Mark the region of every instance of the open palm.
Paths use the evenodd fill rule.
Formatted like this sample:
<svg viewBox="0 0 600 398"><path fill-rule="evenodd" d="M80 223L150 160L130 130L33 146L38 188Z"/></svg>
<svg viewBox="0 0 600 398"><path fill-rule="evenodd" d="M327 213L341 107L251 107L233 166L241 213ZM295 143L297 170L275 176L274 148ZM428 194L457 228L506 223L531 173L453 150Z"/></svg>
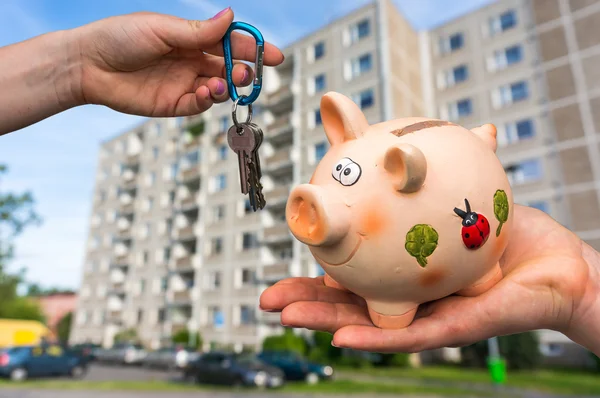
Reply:
<svg viewBox="0 0 600 398"><path fill-rule="evenodd" d="M486 338L538 329L551 329L569 333L578 319L586 313L594 299L590 286L597 283L589 266L582 256L582 248L587 246L575 235L541 211L523 206L515 206L515 219L510 243L500 262L504 277L495 287L478 297L451 296L421 305L412 324L403 329L391 330L377 328L371 323L365 301L352 293L325 285L324 278L290 278L281 281L266 290L261 297L260 306L264 311L282 311L281 320L283 325L325 331L333 333L335 346L375 352L413 352L444 347L464 346Z"/></svg>
<svg viewBox="0 0 600 398"><path fill-rule="evenodd" d="M153 13L139 13L108 18L81 27L77 44L81 56L80 67L76 73L80 74L82 102L105 105L120 112L157 117L166 117L198 114L208 109L213 103L224 102L229 98L225 76L222 39L233 19L233 12L229 10L217 18L205 21L188 21L177 17ZM237 60L253 61L256 54L256 45L253 37L235 32L232 35L232 56ZM253 74L250 66L237 61L233 70L233 78L235 86L247 86L252 82ZM276 66L283 61L283 54L271 44L265 43L264 66Z"/></svg>

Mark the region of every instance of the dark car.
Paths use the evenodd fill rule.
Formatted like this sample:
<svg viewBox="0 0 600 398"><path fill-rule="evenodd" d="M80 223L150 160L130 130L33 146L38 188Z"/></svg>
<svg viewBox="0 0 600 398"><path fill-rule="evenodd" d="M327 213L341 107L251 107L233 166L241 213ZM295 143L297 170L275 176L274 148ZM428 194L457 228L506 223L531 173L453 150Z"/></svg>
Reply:
<svg viewBox="0 0 600 398"><path fill-rule="evenodd" d="M328 380L333 378L334 372L333 368L328 365L323 365L310 362L294 352L288 351L264 351L257 355L260 360L272 366L274 366L282 370L287 380L304 380L308 383L313 384L323 380Z"/></svg>
<svg viewBox="0 0 600 398"><path fill-rule="evenodd" d="M58 345L50 345L40 346L20 346L7 348L0 350L0 376L7 377L15 381L22 381L34 377L63 376L70 376L76 378L80 378L84 376L87 371L87 363L80 356L65 348Z"/></svg>
<svg viewBox="0 0 600 398"><path fill-rule="evenodd" d="M96 358L95 352L102 346L90 343L83 343L81 344L77 344L70 346L70 351L75 354L81 357L85 362L89 363L95 360Z"/></svg>
<svg viewBox="0 0 600 398"><path fill-rule="evenodd" d="M192 378L198 383L225 385L239 387L257 387L274 388L281 387L284 383L284 376L282 371L274 367L270 366L259 360L255 354L240 354L224 352L211 352L205 354L188 364L184 370L184 375L187 379Z"/></svg>

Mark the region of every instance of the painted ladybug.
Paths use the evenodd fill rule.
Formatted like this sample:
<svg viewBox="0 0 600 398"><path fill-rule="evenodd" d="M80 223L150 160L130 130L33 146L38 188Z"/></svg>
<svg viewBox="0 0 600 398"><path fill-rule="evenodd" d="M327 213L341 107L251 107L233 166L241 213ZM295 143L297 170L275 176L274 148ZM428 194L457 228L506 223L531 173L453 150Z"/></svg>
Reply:
<svg viewBox="0 0 600 398"><path fill-rule="evenodd" d="M468 249L475 250L482 246L488 239L490 232L490 226L488 221L485 216L471 211L470 205L467 199L465 198L466 212L455 207L454 212L463 219L462 224L463 225L461 233L464 244Z"/></svg>

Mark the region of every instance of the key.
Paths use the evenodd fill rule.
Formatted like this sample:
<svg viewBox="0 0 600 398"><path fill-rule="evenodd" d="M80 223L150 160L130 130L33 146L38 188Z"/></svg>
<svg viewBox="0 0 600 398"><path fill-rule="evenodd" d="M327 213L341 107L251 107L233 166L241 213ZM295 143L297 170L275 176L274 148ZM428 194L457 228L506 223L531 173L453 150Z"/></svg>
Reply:
<svg viewBox="0 0 600 398"><path fill-rule="evenodd" d="M262 192L263 187L260 181L262 175L260 167L259 148L263 140L263 133L261 129L257 125L253 123L249 123L256 135L257 146L253 153L253 158L252 167L255 171L256 178L251 180L251 183L254 187L254 192L256 196L256 204L258 208L263 209L266 204L264 196Z"/></svg>
<svg viewBox="0 0 600 398"><path fill-rule="evenodd" d="M256 169L256 162L252 162L248 164L250 169L249 172L250 194L250 203L254 211L264 208L265 203L263 194L262 193L262 186L258 178L258 173Z"/></svg>
<svg viewBox="0 0 600 398"><path fill-rule="evenodd" d="M239 126L243 129L238 133L238 128L234 125L229 129L227 134L229 147L237 154L238 158L240 176L241 192L244 194L248 194L250 189L250 178L249 174L250 170L250 164L252 161L252 154L256 146L256 137L254 132L251 127L246 124L242 124Z"/></svg>
<svg viewBox="0 0 600 398"><path fill-rule="evenodd" d="M257 178L260 180L262 176L260 161L258 152L261 145L263 141L264 136L263 132L257 124L253 123L248 123L252 128L255 131L256 141L257 142L255 150L253 153L253 162L255 163L257 172Z"/></svg>

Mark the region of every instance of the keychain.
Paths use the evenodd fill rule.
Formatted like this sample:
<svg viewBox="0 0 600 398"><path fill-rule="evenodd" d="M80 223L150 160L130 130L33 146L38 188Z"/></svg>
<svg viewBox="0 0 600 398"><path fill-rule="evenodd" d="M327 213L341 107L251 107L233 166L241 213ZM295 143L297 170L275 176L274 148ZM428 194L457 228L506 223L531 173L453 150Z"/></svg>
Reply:
<svg viewBox="0 0 600 398"><path fill-rule="evenodd" d="M256 124L251 122L252 118L252 104L259 96L262 86L262 74L264 50L264 40L262 34L254 26L241 22L233 22L224 36L223 43L227 82L230 95L233 101L232 114L233 124L227 132L227 140L230 147L238 156L241 190L243 195L249 194L249 201L253 211L264 208L266 202L262 192L260 161L258 151L263 139L263 132ZM257 49L255 63L255 75L251 95L238 95L232 77L233 66L230 35L235 29L243 30L249 33L255 38ZM245 122L239 123L237 119L237 105L248 105L248 114Z"/></svg>

